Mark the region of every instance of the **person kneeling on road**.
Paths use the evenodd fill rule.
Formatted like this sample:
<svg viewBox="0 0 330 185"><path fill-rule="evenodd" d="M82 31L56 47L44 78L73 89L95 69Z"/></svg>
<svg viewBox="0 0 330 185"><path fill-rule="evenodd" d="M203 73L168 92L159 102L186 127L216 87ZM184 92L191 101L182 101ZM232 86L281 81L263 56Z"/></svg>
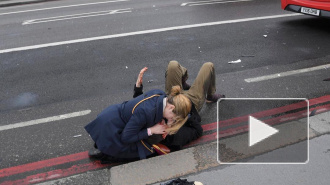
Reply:
<svg viewBox="0 0 330 185"><path fill-rule="evenodd" d="M167 69L165 75L165 88L167 93L169 93L169 90L174 86L178 85L184 89L183 94L189 98L192 102L192 107L187 122L178 130L177 134L168 136L164 139L159 135L154 135L148 138L148 141L153 144L159 143L159 142L169 147L171 151L176 151L182 149L182 147L192 141L197 139L202 136L203 130L201 126L201 118L197 110L201 110L202 107L206 100L208 103L217 102L218 98L223 98L226 96L219 94L215 94L216 89L215 86L215 75L213 63L209 62L205 63L201 68L192 86L186 83L188 78L188 74L187 69L182 66L176 61L170 61ZM144 73L149 69L146 67L140 71L136 83L134 87L134 93L133 97L137 97L143 93L143 86L142 82Z"/></svg>
<svg viewBox="0 0 330 185"><path fill-rule="evenodd" d="M85 126L85 129L89 134L95 143L96 149L89 152L90 157L100 158L102 163L106 163L118 161L128 161L146 158L152 156L154 153L151 147L151 144L147 142L148 137L154 134L164 135L170 135L175 134L186 121L191 108L191 103L189 99L181 93L181 90L179 86L174 86L171 91L171 93L167 96L164 91L158 90L152 90L129 101L126 101L120 104L111 105L100 113L95 120ZM164 118L168 122L165 124Z"/></svg>

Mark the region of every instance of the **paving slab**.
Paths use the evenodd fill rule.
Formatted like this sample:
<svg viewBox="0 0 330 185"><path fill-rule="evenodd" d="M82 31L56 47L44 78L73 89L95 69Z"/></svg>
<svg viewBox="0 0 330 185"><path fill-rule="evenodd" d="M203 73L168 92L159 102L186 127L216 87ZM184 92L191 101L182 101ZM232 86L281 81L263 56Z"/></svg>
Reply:
<svg viewBox="0 0 330 185"><path fill-rule="evenodd" d="M125 185L129 184L142 185L148 184L163 180L166 180L170 178L177 177L187 174L192 173L196 171L197 162L194 155L194 148L188 149L172 153L165 156L159 156L145 160L142 160L118 166L111 168L109 173L110 179L110 184L117 185Z"/></svg>
<svg viewBox="0 0 330 185"><path fill-rule="evenodd" d="M310 128L314 131L318 133L318 135L323 134L329 133L330 131L330 112L324 112L326 113L322 113L315 116L310 117L309 121L310 123Z"/></svg>

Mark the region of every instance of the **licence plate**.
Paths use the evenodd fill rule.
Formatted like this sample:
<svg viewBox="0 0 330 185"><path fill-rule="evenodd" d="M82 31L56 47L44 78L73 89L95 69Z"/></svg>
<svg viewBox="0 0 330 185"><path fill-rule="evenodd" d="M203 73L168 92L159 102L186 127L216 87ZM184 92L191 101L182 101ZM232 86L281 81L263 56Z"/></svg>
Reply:
<svg viewBox="0 0 330 185"><path fill-rule="evenodd" d="M301 13L303 13L311 15L319 16L320 12L320 10L316 9L309 8L303 7L301 9Z"/></svg>

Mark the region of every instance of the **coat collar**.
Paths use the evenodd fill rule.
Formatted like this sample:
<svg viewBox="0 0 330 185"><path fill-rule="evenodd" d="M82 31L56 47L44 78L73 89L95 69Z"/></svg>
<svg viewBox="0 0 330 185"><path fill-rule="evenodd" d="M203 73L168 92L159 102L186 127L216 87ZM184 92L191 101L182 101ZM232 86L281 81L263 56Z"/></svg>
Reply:
<svg viewBox="0 0 330 185"><path fill-rule="evenodd" d="M167 96L165 95L160 95L157 100L156 108L157 114L156 112L155 123L156 123L160 122L163 118L163 99Z"/></svg>

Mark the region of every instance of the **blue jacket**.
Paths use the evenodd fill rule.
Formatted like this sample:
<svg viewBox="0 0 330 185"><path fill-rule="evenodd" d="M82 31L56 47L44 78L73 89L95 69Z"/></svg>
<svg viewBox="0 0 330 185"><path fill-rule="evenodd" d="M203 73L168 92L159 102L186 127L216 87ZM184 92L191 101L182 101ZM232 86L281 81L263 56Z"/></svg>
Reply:
<svg viewBox="0 0 330 185"><path fill-rule="evenodd" d="M164 91L158 90L151 90L129 101L124 102L121 104L112 105L108 107L99 114L95 120L85 126L85 130L88 132L100 151L108 155L119 158L145 158L152 153L142 144L141 140L146 140L148 137L147 128L151 127L162 120L163 116L163 100L166 96ZM160 95L144 101L137 106L132 115L132 111L135 105L142 100L156 94ZM149 148L152 147L146 142L143 143Z"/></svg>

